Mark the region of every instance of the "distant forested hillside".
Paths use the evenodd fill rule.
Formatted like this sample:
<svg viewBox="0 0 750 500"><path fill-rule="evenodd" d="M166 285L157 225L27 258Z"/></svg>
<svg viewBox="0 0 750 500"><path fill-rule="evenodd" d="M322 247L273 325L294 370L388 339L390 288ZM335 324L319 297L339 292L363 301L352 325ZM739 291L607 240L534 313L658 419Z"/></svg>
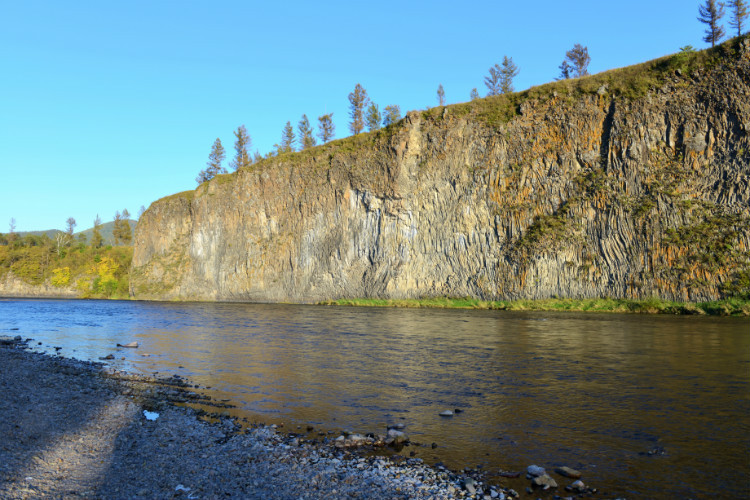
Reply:
<svg viewBox="0 0 750 500"><path fill-rule="evenodd" d="M104 244L109 245L114 245L114 241L113 232L115 224L114 220L101 225L100 232L102 236ZM48 230L19 232L18 233L19 239L28 236L46 236L53 240L58 233L63 233L63 231L55 229ZM74 233L74 238L78 241L79 235L83 234L86 238L86 242L90 242L93 234L93 227L82 231ZM137 220L128 219L131 229L134 230L137 223Z"/></svg>

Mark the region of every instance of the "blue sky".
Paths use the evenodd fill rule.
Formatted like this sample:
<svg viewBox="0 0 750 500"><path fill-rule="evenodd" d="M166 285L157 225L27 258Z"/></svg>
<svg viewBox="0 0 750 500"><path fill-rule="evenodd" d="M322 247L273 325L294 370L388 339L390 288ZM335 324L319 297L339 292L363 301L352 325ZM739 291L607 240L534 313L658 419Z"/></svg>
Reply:
<svg viewBox="0 0 750 500"><path fill-rule="evenodd" d="M447 1L312 2L190 1L43 1L3 2L0 25L0 232L7 232L9 219L15 218L17 231L63 228L68 217L77 218L79 231L89 227L98 213L105 222L124 207L134 214L160 197L196 187L195 176L205 165L213 141L219 136L231 158L234 128L244 123L261 155L273 149L287 120L295 126L304 112L315 126L319 115L333 111L337 139L348 135L348 93L360 82L380 107L397 103L403 112L436 106L436 88L442 83L448 103L467 101L474 86L485 96L484 78L491 66L508 54L520 68L516 91L553 80L566 53L576 42L587 46L592 59L589 69L593 73L641 62L668 54L688 44L704 49L702 26L696 19L699 2L679 0L612 2L590 1L567 2Z"/></svg>

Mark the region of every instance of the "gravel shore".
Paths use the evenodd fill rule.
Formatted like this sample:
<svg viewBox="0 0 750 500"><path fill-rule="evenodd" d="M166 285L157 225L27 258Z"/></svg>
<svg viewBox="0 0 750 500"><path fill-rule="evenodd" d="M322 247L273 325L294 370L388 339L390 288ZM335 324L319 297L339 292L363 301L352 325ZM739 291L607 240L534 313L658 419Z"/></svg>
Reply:
<svg viewBox="0 0 750 500"><path fill-rule="evenodd" d="M420 459L365 456L369 447L360 445L373 439L362 436L346 436L326 445L293 433L282 434L273 426L242 427L229 417L211 423L198 418L195 410L174 404L203 398L181 379L158 380L123 374L112 374L104 365L27 352L22 342L6 340L0 343L0 498L262 498L285 499L316 498L512 498L517 492L483 484L482 477L457 474L423 464Z"/></svg>

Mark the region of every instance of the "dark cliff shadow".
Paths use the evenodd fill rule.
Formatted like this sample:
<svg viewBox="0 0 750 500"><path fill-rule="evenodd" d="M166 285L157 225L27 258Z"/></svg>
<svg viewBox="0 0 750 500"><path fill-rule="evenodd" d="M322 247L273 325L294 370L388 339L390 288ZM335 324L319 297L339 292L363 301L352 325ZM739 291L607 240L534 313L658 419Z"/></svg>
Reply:
<svg viewBox="0 0 750 500"><path fill-rule="evenodd" d="M0 497L6 498L62 496L72 493L70 489L92 488L99 479L91 466L100 459L89 453L92 443L86 443L87 427L96 422L116 398L116 394L108 391L92 370L75 361L27 352L17 348L0 347L0 487ZM78 478L70 474L73 469L80 473Z"/></svg>
<svg viewBox="0 0 750 500"><path fill-rule="evenodd" d="M606 170L609 164L609 158L611 134L613 124L614 116L616 109L615 100L613 99L610 103L608 111L603 124L600 147L601 169Z"/></svg>

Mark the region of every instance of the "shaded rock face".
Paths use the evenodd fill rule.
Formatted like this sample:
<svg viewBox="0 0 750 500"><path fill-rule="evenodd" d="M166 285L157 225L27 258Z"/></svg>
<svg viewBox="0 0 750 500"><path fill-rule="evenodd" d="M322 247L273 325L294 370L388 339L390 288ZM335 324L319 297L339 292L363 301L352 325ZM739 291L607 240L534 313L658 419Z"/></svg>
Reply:
<svg viewBox="0 0 750 500"><path fill-rule="evenodd" d="M683 300L708 300L749 292L750 172L750 53L745 53L693 75L668 78L641 99L611 97L606 90L576 98L555 96L523 102L510 122L493 126L460 107L437 108L424 113L412 112L396 127L336 142L297 155L284 155L202 185L194 191L159 200L144 213L136 229L130 293L136 298L307 302L346 297L408 298L430 296L469 296L487 299L570 297L660 298Z"/></svg>

